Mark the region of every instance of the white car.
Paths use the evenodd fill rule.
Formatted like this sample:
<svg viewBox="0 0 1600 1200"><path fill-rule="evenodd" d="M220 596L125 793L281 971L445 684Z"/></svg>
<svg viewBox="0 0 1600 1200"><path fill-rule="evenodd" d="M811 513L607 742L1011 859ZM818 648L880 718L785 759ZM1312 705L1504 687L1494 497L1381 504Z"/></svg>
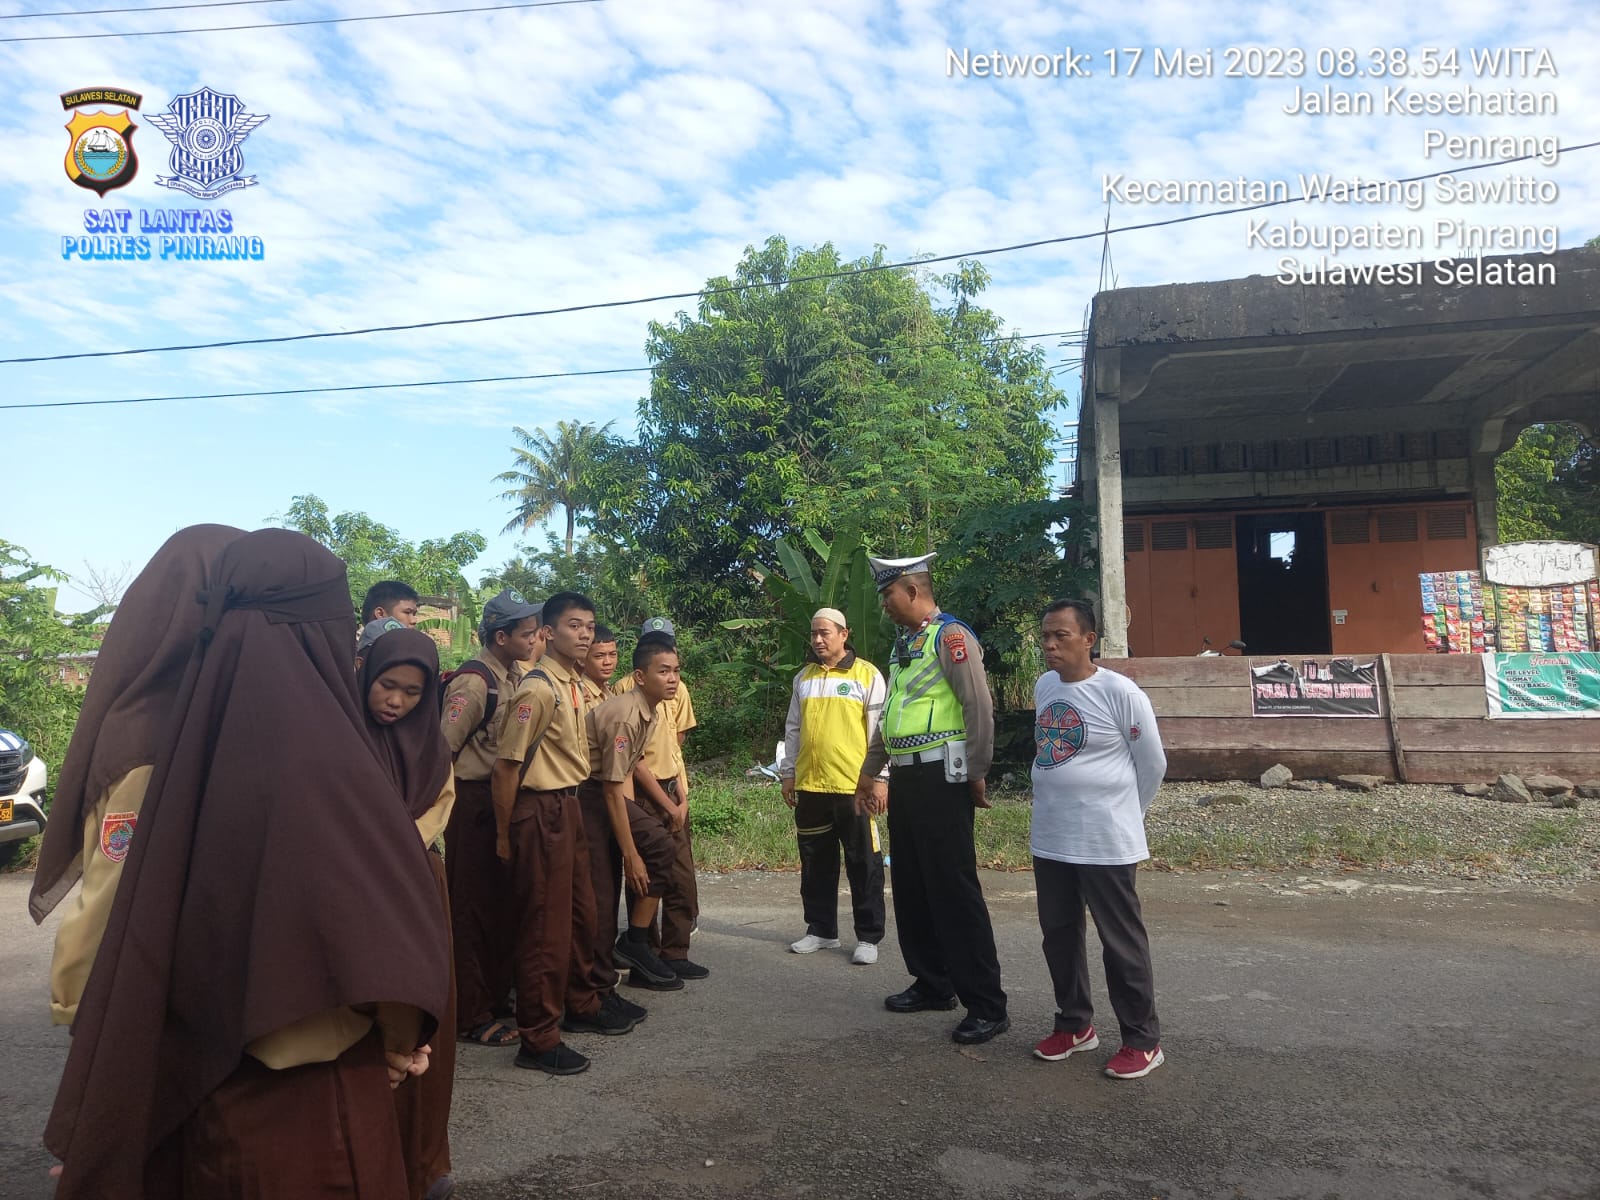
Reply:
<svg viewBox="0 0 1600 1200"><path fill-rule="evenodd" d="M46 824L43 797L47 781L47 772L44 762L36 756L28 742L16 733L0 728L0 866L7 865L30 837L43 832Z"/></svg>

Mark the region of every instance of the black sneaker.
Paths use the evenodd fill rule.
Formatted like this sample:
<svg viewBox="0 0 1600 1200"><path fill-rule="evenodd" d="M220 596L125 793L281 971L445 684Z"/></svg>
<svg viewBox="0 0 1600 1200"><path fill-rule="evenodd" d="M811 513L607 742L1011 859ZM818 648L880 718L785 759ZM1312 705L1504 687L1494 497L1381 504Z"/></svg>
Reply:
<svg viewBox="0 0 1600 1200"><path fill-rule="evenodd" d="M655 991L672 991L679 990L685 987L684 980L668 972L669 982L656 981L636 970L631 970L624 981L630 986Z"/></svg>
<svg viewBox="0 0 1600 1200"><path fill-rule="evenodd" d="M566 1076L575 1075L588 1069L591 1060L561 1042L545 1052L534 1053L524 1047L519 1050L514 1060L516 1066L528 1069L539 1070L555 1076Z"/></svg>
<svg viewBox="0 0 1600 1200"><path fill-rule="evenodd" d="M669 959L662 962L679 978L683 980L699 980L707 978L710 973L710 969L686 959Z"/></svg>
<svg viewBox="0 0 1600 1200"><path fill-rule="evenodd" d="M625 934L620 936L614 948L614 958L617 963L631 968L634 974L641 975L658 984L672 984L678 977L645 942L631 942Z"/></svg>
<svg viewBox="0 0 1600 1200"><path fill-rule="evenodd" d="M636 1023L602 1002L594 1012L586 1015L569 1013L563 1017L560 1027L563 1031L578 1033L594 1033L609 1036L618 1036L630 1033Z"/></svg>
<svg viewBox="0 0 1600 1200"><path fill-rule="evenodd" d="M637 1024L642 1022L648 1017L648 1011L645 1007L627 1000L614 991L607 994L602 1001L603 1007L609 1007L614 1011Z"/></svg>

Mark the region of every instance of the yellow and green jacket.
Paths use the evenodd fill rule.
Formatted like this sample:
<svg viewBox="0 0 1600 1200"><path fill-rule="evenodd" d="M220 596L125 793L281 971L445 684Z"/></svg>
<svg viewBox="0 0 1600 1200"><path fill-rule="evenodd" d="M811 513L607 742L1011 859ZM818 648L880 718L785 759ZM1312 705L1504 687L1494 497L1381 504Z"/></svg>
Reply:
<svg viewBox="0 0 1600 1200"><path fill-rule="evenodd" d="M795 678L785 731L785 754L778 771L781 777L794 779L797 790L838 794L855 792L870 737L879 719L886 695L886 683L877 668L848 650L839 664L830 668L818 662L807 663Z"/></svg>

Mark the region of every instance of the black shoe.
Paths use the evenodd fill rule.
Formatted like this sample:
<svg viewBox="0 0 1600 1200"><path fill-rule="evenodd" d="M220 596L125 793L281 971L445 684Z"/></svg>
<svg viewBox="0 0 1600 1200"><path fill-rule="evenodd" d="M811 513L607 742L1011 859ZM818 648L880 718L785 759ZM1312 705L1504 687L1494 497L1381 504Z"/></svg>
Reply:
<svg viewBox="0 0 1600 1200"><path fill-rule="evenodd" d="M555 1076L566 1076L575 1075L588 1069L591 1060L561 1042L554 1047L541 1053L530 1052L526 1047L520 1048L514 1060L516 1066L528 1069L539 1070Z"/></svg>
<svg viewBox="0 0 1600 1200"><path fill-rule="evenodd" d="M997 1020L991 1020L969 1016L960 1022L952 1034L953 1040L957 1043L967 1045L983 1043L1007 1031L1010 1027L1009 1017L1002 1017Z"/></svg>
<svg viewBox="0 0 1600 1200"><path fill-rule="evenodd" d="M610 1036L618 1036L630 1033L636 1023L602 1002L592 1014L567 1014L563 1019L560 1026L563 1031L578 1033L595 1033Z"/></svg>
<svg viewBox="0 0 1600 1200"><path fill-rule="evenodd" d="M686 959L669 959L662 962L681 980L699 980L707 978L710 973L710 969Z"/></svg>
<svg viewBox="0 0 1600 1200"><path fill-rule="evenodd" d="M658 981L635 970L631 970L624 981L630 986L655 991L676 991L685 987L684 980L668 972L669 982Z"/></svg>
<svg viewBox="0 0 1600 1200"><path fill-rule="evenodd" d="M613 952L615 961L630 968L634 974L643 976L658 984L671 984L679 978L645 942L631 942L625 934L619 937Z"/></svg>
<svg viewBox="0 0 1600 1200"><path fill-rule="evenodd" d="M606 1007L637 1024L642 1022L648 1017L648 1010L643 1006L630 1002L613 991L607 994L602 1001L602 1006Z"/></svg>
<svg viewBox="0 0 1600 1200"><path fill-rule="evenodd" d="M889 1011L899 1013L912 1013L922 1011L949 1011L955 1009L958 1002L955 996L941 998L933 997L921 990L919 986L914 985L904 991L885 998L885 1006Z"/></svg>

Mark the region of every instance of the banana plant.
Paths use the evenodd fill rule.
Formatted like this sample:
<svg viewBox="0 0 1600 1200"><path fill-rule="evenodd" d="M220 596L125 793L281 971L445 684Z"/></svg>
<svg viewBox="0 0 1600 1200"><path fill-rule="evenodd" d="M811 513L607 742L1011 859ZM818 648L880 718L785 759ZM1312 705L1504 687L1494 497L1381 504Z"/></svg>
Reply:
<svg viewBox="0 0 1600 1200"><path fill-rule="evenodd" d="M845 529L831 544L812 531L802 532L803 545L823 563L820 581L803 549L782 536L773 547L782 570L763 566L753 571L778 609L777 617L745 618L722 622L726 629L774 628L777 640L776 653L770 664L774 674L786 676L799 669L809 645L812 615L822 606L843 611L857 655L885 668L894 639L893 626L882 614L865 547L856 529Z"/></svg>

